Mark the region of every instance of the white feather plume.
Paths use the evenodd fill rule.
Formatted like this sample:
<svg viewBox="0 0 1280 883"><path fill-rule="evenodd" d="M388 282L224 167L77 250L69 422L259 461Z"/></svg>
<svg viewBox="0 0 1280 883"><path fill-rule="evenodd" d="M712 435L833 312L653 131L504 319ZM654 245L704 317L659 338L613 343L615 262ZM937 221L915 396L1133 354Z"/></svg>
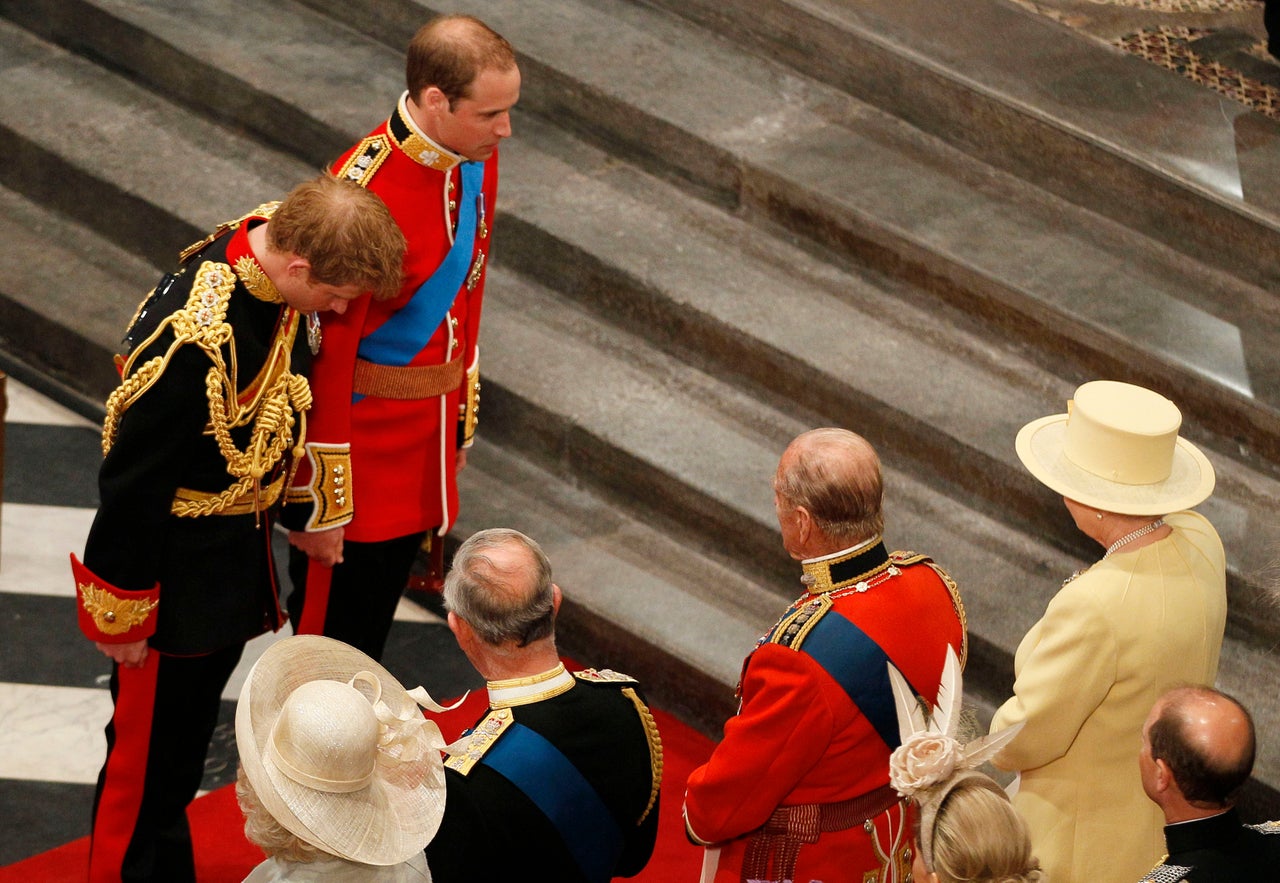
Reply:
<svg viewBox="0 0 1280 883"><path fill-rule="evenodd" d="M905 743L911 735L928 730L928 725L923 711L914 691L901 673L892 663L888 663L888 672L895 702L900 738Z"/></svg>
<svg viewBox="0 0 1280 883"><path fill-rule="evenodd" d="M954 736L959 725L963 697L961 665L953 647L948 644L936 700L930 721L934 730L939 733Z"/></svg>
<svg viewBox="0 0 1280 883"><path fill-rule="evenodd" d="M962 765L967 768L975 768L992 758L1021 731L1026 721L1022 721L1008 728L988 735L967 743L964 747L964 760Z"/></svg>

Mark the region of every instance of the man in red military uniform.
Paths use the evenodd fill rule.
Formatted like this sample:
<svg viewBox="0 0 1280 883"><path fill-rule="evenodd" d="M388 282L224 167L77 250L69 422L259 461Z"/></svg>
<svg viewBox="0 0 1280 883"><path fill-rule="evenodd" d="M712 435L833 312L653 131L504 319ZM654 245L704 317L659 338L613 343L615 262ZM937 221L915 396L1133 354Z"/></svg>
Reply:
<svg viewBox="0 0 1280 883"><path fill-rule="evenodd" d="M110 684L115 709L106 730L107 754L95 797L89 880L192 882L194 865L186 809L200 785L222 694L248 640L283 622L270 543L274 516L312 402L304 373L319 336L320 311L339 313L372 287L383 297L398 292L404 239L383 203L358 187L323 176L299 186L279 206L265 205L185 251L180 270L163 278L139 309L127 334L121 384L107 400L99 487L101 503L85 545L82 563L72 556L81 630L114 662Z"/></svg>
<svg viewBox="0 0 1280 883"><path fill-rule="evenodd" d="M397 603L424 537L445 535L457 516L457 478L475 429L479 379L477 339L498 180L497 144L511 133L509 112L519 98L520 74L510 43L470 16L446 16L429 21L414 37L407 51L407 88L391 117L334 164L335 175L370 189L385 201L409 242L400 297L386 302L360 301L336 322L326 324L325 343L311 374L315 400L306 459L288 493L293 592L287 604L298 633L324 633L380 659Z"/></svg>
<svg viewBox="0 0 1280 883"><path fill-rule="evenodd" d="M802 564L805 593L789 608L743 664L739 713L725 724L724 737L708 761L689 776L685 805L687 834L707 848L703 879L729 883L740 881L905 881L912 865L910 812L888 783L889 754L899 745L897 719L886 662L900 669L918 695L936 697L948 645L963 658L967 648L963 607L953 581L926 556L908 552L888 553L882 541L882 484L877 454L863 438L843 429L817 429L799 436L783 453L774 482L775 504L785 549Z"/></svg>

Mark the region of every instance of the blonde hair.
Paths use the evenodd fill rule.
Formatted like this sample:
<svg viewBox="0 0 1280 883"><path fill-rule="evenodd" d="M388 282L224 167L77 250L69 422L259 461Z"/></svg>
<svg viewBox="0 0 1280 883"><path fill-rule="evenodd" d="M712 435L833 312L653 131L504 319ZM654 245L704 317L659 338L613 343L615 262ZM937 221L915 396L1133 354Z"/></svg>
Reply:
<svg viewBox="0 0 1280 883"><path fill-rule="evenodd" d="M942 802L935 820L932 836L933 871L942 883L1046 883L1046 877L1031 852L1029 833L1026 823L1003 794L979 779L961 781Z"/></svg>
<svg viewBox="0 0 1280 883"><path fill-rule="evenodd" d="M263 807L241 764L237 770L236 791L237 801L245 818L245 835L247 840L262 849L268 857L296 863L307 863L329 859L331 855L304 841L284 827Z"/></svg>

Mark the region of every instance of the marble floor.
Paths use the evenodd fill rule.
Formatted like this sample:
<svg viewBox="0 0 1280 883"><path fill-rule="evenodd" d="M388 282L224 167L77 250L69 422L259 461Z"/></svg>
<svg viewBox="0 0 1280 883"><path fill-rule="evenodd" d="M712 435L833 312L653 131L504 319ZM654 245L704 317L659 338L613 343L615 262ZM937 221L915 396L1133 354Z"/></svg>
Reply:
<svg viewBox="0 0 1280 883"><path fill-rule="evenodd" d="M111 713L108 661L79 633L67 555L82 550L96 507L96 470L101 458L98 424L65 408L11 378L7 382L8 409L5 418L3 502L0 506L0 821L0 867L88 834L94 783L105 753L104 727ZM434 696L452 696L481 683L438 616L411 600L402 601L383 662L406 683L423 684ZM234 701L248 669L266 647L289 632L253 640L224 695L221 719L206 763L205 790L233 781L236 760L233 724ZM278 537L277 554L283 553L283 537Z"/></svg>

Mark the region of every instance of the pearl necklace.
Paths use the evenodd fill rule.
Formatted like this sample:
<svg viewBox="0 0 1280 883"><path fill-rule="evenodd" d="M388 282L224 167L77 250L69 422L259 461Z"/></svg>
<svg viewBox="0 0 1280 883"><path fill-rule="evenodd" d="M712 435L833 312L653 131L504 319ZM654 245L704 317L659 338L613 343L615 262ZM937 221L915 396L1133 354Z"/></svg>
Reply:
<svg viewBox="0 0 1280 883"><path fill-rule="evenodd" d="M1153 532L1166 525L1162 517L1121 537L1107 548L1101 560L1104 561L1121 548L1134 540ZM1076 571L1061 583L1064 587L1091 568L1085 568Z"/></svg>
<svg viewBox="0 0 1280 883"><path fill-rule="evenodd" d="M1166 525L1162 517L1154 521L1121 537L1107 548L1102 560L1105 560L1122 547L1134 540L1153 532Z"/></svg>

